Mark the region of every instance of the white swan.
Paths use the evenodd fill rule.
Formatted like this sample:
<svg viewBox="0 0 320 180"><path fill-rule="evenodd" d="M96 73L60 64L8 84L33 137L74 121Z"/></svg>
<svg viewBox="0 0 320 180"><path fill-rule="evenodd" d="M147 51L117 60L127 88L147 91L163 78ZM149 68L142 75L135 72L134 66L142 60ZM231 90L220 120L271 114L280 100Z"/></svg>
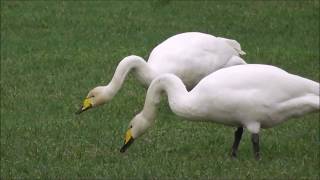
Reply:
<svg viewBox="0 0 320 180"><path fill-rule="evenodd" d="M275 126L291 117L299 116L311 112L319 110L319 83L288 73L283 70L273 66L253 64L249 64L221 69L209 75L200 81L189 93L183 83L178 77L172 74L168 74L162 75L153 80L148 90L143 110L131 120L125 139L125 144L120 151L124 152L133 141L144 133L154 122L156 115L156 105L159 103L162 92L166 92L171 110L179 116L194 120L203 120L225 124L226 125L238 127L238 129L235 133L235 138L232 149L232 154L235 158L244 127L252 134L252 141L254 149L255 158L259 159L259 134L260 128L270 128Z"/></svg>
<svg viewBox="0 0 320 180"><path fill-rule="evenodd" d="M133 70L136 76L144 85L149 86L152 80L159 75L166 73L172 73L178 76L185 84L189 89L193 88L203 77L221 68L241 64L247 64L239 56L239 54L245 54L241 49L240 45L237 41L213 36L212 35L196 32L189 32L176 35L166 40L153 49L147 62L140 57L132 55L125 58L120 62L110 83L105 86L100 86L95 88L89 92L80 109L77 113L80 113L88 109L105 103L111 100L120 89L128 73Z"/></svg>

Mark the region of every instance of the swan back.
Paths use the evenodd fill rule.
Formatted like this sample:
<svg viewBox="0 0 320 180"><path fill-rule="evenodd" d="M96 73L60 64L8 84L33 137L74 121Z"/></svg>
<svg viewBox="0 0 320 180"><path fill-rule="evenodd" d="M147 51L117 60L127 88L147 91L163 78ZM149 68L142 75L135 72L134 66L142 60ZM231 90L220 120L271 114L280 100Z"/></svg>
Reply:
<svg viewBox="0 0 320 180"><path fill-rule="evenodd" d="M263 65L257 65L251 64L222 69L204 78L190 93L193 100L193 111L189 111L195 117L203 118L231 125L246 124L250 121L258 121L265 127L271 127L290 117L304 114L312 111L319 110L319 83L294 75L290 74L285 71L273 66Z"/></svg>
<svg viewBox="0 0 320 180"><path fill-rule="evenodd" d="M153 49L150 55L148 62L149 66L155 70L159 74L168 73L172 73L178 76L185 83L188 88L192 88L204 77L212 72L224 67L233 56L238 56L245 53L241 49L240 45L237 41L224 38L220 38L207 34L195 32L191 32L187 33L184 33L171 37ZM239 60L232 64L244 64L245 62L239 56Z"/></svg>

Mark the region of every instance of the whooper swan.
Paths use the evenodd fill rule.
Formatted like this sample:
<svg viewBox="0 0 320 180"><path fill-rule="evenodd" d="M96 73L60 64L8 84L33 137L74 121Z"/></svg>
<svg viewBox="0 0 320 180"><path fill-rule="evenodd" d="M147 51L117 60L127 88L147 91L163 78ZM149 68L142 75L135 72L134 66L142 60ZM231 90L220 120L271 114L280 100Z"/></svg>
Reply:
<svg viewBox="0 0 320 180"><path fill-rule="evenodd" d="M159 103L162 92L167 94L170 107L173 112L178 115L195 121L204 120L237 127L234 142L232 148L232 156L236 156L239 143L243 132L243 128L246 128L251 134L255 159L259 159L259 136L260 128L271 128L292 117L295 117L319 110L319 83L296 75L290 74L283 70L273 66L253 64L248 64L221 69L202 79L189 93L181 80L176 76L172 74L168 74L162 75L153 80L148 89L143 110L132 119L125 137L125 143L120 151L124 152L134 140L142 135L146 130L152 126L156 117L156 105Z"/></svg>
<svg viewBox="0 0 320 180"><path fill-rule="evenodd" d="M178 76L184 83L188 89L192 89L202 78L215 71L222 68L247 63L239 57L239 54L245 54L241 49L240 45L237 41L213 36L212 35L196 32L188 32L173 36L163 42L154 48L150 55L148 62L146 62L143 58L133 55L124 58L118 65L111 81L107 86L99 86L93 89L89 92L80 109L77 113L78 114L92 107L95 107L110 101L114 97L121 87L128 73L133 70L134 74L144 85L148 86L155 77L165 73L172 73Z"/></svg>

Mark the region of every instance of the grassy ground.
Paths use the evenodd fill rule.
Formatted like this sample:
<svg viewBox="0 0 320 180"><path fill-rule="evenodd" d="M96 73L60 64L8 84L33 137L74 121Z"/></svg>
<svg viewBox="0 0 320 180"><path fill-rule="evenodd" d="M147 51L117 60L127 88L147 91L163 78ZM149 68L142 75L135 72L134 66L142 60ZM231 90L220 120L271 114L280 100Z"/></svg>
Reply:
<svg viewBox="0 0 320 180"><path fill-rule="evenodd" d="M119 149L123 142L123 136L130 119L142 108L146 91L131 74L123 88L110 104L87 112L80 116L75 116L74 112L90 88L109 82L119 61L127 55L134 54L146 57L153 47L168 37L180 32L199 31L238 40L247 54L244 58L250 63L260 63L276 65L292 73L319 81L319 1L258 1L233 1L227 3L223 1L175 2L166 0L162 1L106 2L91 2L1 1L1 179L14 178L90 178L107 177L111 179L140 178L154 179L175 178L233 178L319 179L319 113L309 115L288 122L271 130L262 130L261 137L262 161L256 162L253 158L249 135L246 131L240 146L239 157L236 161L229 158L234 129L216 124L188 122L174 115L164 100L161 105L156 125L130 148L128 153L120 154Z"/></svg>

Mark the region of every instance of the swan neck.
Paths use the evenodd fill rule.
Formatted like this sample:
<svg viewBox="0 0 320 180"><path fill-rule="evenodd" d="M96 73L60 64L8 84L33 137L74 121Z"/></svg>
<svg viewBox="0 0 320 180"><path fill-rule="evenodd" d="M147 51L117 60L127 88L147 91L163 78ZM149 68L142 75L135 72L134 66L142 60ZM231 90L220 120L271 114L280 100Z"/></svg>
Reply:
<svg viewBox="0 0 320 180"><path fill-rule="evenodd" d="M124 81L128 74L131 70L134 70L135 72L136 77L144 84L150 84L151 81L154 77L155 76L153 71L148 65L144 59L138 56L132 55L123 59L118 65L112 79L108 85L109 92L110 92L113 97L118 91L119 91L122 86Z"/></svg>
<svg viewBox="0 0 320 180"><path fill-rule="evenodd" d="M143 111L143 115L148 119L152 121L155 119L157 111L157 106L160 102L161 98L161 95L165 93L167 95L169 103L171 109L174 113L181 114L178 112L184 111L185 107L188 103L189 98L188 97L188 92L185 86L181 80L177 76L170 74L165 74L167 75L162 75L158 78L157 78L153 81L152 82L147 92L147 95Z"/></svg>

